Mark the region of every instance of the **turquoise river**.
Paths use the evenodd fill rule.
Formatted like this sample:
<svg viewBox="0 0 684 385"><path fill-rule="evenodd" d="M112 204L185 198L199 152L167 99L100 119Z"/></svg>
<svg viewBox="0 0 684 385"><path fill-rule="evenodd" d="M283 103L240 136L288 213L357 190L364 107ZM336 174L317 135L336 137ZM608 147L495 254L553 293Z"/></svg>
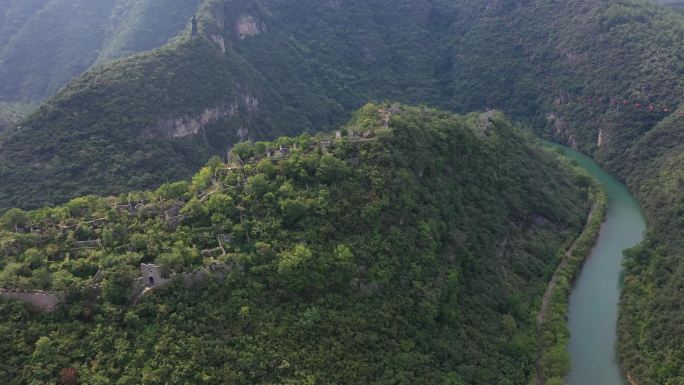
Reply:
<svg viewBox="0 0 684 385"><path fill-rule="evenodd" d="M569 348L571 359L571 370L566 380L569 385L623 385L627 383L616 356L617 318L623 255L622 251L641 242L645 228L645 220L639 204L635 198L621 182L601 169L597 163L585 155L566 147L559 147L567 156L574 160L604 185L608 199L606 219L601 228L598 239L574 285L569 300L568 326L571 334Z"/></svg>

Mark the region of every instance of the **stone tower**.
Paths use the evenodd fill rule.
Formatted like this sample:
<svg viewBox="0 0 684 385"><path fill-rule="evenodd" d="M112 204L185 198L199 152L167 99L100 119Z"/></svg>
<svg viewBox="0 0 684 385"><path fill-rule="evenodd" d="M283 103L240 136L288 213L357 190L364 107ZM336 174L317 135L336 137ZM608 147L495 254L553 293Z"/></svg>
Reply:
<svg viewBox="0 0 684 385"><path fill-rule="evenodd" d="M192 24L192 36L194 37L199 36L196 15L193 15L191 22Z"/></svg>
<svg viewBox="0 0 684 385"><path fill-rule="evenodd" d="M152 264L141 264L141 272L143 284L147 287L154 287L164 283L167 280L162 277L162 273L160 267L156 265Z"/></svg>

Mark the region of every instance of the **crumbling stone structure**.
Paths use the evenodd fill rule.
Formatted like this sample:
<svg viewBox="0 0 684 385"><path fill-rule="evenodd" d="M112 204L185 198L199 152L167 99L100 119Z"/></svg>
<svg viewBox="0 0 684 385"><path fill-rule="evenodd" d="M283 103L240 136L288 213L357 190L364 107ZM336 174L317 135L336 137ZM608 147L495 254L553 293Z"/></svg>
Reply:
<svg viewBox="0 0 684 385"><path fill-rule="evenodd" d="M141 264L141 268L142 278L143 282L146 287L154 287L165 283L168 279L163 278L161 269L159 266L152 264Z"/></svg>
<svg viewBox="0 0 684 385"><path fill-rule="evenodd" d="M61 293L38 291L24 291L16 290L0 289L0 297L9 299L18 300L29 304L38 310L45 311L53 311L59 303L63 302L63 296Z"/></svg>

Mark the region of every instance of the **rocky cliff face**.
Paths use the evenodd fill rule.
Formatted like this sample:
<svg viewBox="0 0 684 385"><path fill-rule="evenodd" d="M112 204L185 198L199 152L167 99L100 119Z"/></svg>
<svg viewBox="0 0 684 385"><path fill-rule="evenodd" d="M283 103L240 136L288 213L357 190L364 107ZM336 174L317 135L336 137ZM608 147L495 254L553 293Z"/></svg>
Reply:
<svg viewBox="0 0 684 385"><path fill-rule="evenodd" d="M164 138L173 139L184 138L198 135L208 124L217 122L221 119L233 117L238 112L238 105L234 103L232 104L209 108L204 109L200 114L195 116L187 115L171 118L163 118L159 120L152 126L145 130L143 134L144 138Z"/></svg>
<svg viewBox="0 0 684 385"><path fill-rule="evenodd" d="M248 37L256 35L262 32L263 27L259 25L259 23L253 16L249 15L242 15L238 20L235 27L239 38L242 40Z"/></svg>

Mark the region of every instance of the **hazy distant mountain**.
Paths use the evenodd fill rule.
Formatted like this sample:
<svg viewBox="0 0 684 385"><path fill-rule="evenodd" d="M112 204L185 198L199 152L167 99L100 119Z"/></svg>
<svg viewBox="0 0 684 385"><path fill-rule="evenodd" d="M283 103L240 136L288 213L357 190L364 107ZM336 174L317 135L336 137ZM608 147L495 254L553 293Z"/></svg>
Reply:
<svg viewBox="0 0 684 385"><path fill-rule="evenodd" d="M200 0L2 0L0 4L0 101L39 100L50 96L71 79L96 64L115 58L161 46L186 27Z"/></svg>

